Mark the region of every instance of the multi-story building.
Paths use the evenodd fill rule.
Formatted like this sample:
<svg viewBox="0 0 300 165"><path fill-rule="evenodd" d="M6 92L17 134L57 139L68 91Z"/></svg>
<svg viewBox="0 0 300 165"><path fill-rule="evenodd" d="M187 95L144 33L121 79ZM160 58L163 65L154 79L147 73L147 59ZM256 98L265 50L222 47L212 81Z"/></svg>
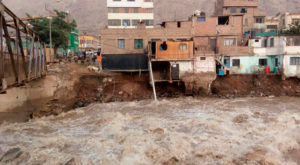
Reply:
<svg viewBox="0 0 300 165"><path fill-rule="evenodd" d="M300 23L300 13L285 13L281 15L280 18L280 28L283 29L289 29L291 24L298 22Z"/></svg>
<svg viewBox="0 0 300 165"><path fill-rule="evenodd" d="M269 32L278 32L280 29L280 18L278 17L267 17L265 22L266 26L266 31Z"/></svg>
<svg viewBox="0 0 300 165"><path fill-rule="evenodd" d="M139 22L143 22L146 24L147 28L150 28L154 26L154 21L153 0L107 0L108 18L108 28L134 28Z"/></svg>
<svg viewBox="0 0 300 165"><path fill-rule="evenodd" d="M95 51L99 49L100 47L100 41L98 37L86 35L80 35L79 38L79 50L82 51Z"/></svg>
<svg viewBox="0 0 300 165"><path fill-rule="evenodd" d="M254 30L257 32L264 32L266 28L265 22L266 12L264 11L259 10L258 5L259 7L259 0L217 0L216 5L215 14L219 16L224 15L222 16L235 15L243 15L243 32L249 32L250 30Z"/></svg>

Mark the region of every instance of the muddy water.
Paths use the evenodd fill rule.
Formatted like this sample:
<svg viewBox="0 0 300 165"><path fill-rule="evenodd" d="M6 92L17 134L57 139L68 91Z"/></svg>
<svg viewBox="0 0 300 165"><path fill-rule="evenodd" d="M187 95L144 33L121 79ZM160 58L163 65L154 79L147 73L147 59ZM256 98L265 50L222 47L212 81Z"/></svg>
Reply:
<svg viewBox="0 0 300 165"><path fill-rule="evenodd" d="M181 98L161 101L157 103L147 100L139 102L132 102L101 104L93 104L88 107L65 113L55 117L36 119L27 123L17 124L3 124L0 128L0 159L6 163L13 162L21 162L25 164L133 164L237 164L273 164L295 165L299 163L300 139L300 98L279 97L281 98L247 98L228 100L210 98L198 100L191 98ZM14 150L2 157L9 149L19 148L18 157L11 156Z"/></svg>

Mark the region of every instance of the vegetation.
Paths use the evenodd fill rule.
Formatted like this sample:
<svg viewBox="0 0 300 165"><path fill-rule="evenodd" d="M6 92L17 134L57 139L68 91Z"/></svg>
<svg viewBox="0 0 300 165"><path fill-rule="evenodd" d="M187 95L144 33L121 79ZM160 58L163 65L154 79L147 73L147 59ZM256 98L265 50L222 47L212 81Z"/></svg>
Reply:
<svg viewBox="0 0 300 165"><path fill-rule="evenodd" d="M285 30L281 31L281 34L300 34L300 22L296 22L292 24L291 24L289 29L287 30Z"/></svg>
<svg viewBox="0 0 300 165"><path fill-rule="evenodd" d="M66 21L67 19L68 14L66 12L60 11L55 10L56 14L56 16L52 17L52 42L53 46L55 49L60 47L65 48L67 48L68 44L68 35L71 31L71 30L76 28L77 26L75 19L70 22ZM33 20L29 22L33 27L33 31L35 31L41 38L45 43L50 43L50 39L49 35L50 29L49 23L50 19L48 18L42 18L44 19L37 20ZM31 17L31 16L27 14L27 16Z"/></svg>

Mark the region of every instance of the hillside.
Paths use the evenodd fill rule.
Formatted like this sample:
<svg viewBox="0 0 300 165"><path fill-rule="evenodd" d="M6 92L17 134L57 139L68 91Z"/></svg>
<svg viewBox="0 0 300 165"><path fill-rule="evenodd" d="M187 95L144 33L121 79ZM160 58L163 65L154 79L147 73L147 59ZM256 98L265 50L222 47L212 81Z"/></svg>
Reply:
<svg viewBox="0 0 300 165"><path fill-rule="evenodd" d="M4 4L7 6L20 17L24 17L27 12L31 15L48 15L44 8L45 2L46 2L53 6L57 9L62 10L69 11L76 20L81 33L85 32L89 34L98 35L100 28L105 27L107 21L107 17L106 0L25 0L3 0ZM154 0L155 6L155 24L159 23L166 20L180 20L185 19L192 14L194 10L199 10L204 11L210 14L213 12L215 4L215 0ZM294 11L300 11L300 0L261 0L261 8L267 10L268 15L274 15L279 12Z"/></svg>

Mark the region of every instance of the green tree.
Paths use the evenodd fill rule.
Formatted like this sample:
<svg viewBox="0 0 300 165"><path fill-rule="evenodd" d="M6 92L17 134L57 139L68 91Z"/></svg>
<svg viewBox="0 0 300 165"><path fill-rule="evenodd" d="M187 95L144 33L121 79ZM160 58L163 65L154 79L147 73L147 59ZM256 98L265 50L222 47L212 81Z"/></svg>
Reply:
<svg viewBox="0 0 300 165"><path fill-rule="evenodd" d="M299 21L294 23L293 22L290 26L289 24L290 28L288 30L284 30L280 32L283 34L300 34L300 22Z"/></svg>
<svg viewBox="0 0 300 165"><path fill-rule="evenodd" d="M76 29L77 25L75 19L70 22L66 21L68 15L66 12L60 11L55 10L56 14L56 16L52 17L52 43L54 48L56 49L60 47L65 48L67 48L68 44L68 34L72 31L70 30ZM45 43L50 43L50 39L49 35L50 29L49 23L50 19L46 18L42 18L44 19L28 21L33 27L33 31L36 32ZM29 17L31 16L27 14Z"/></svg>

